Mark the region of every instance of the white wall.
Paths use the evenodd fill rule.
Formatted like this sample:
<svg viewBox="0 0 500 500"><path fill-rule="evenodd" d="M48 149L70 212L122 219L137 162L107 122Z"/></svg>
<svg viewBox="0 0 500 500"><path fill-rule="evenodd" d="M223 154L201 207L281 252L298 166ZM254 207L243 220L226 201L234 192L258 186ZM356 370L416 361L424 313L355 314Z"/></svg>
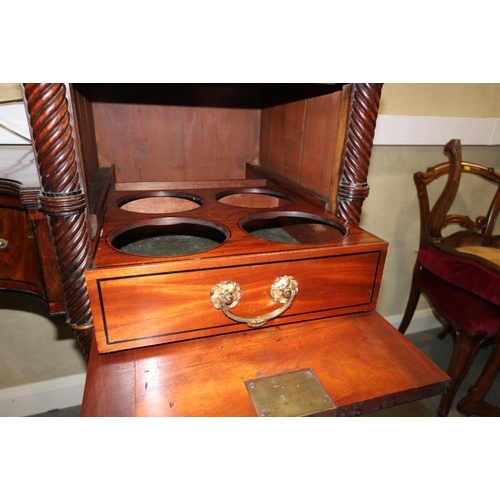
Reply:
<svg viewBox="0 0 500 500"><path fill-rule="evenodd" d="M377 309L384 317L402 316L406 305L419 237L419 219L417 195L413 179L414 173L447 160L442 146L374 146L368 178L370 193L363 206L361 226L365 229L384 239L389 243L389 248ZM500 168L500 146L464 146L462 159L492 167ZM487 207L488 196L484 196L485 191L475 184L469 192L461 188L457 196L457 205L464 209L471 210L473 214L480 215ZM421 298L419 309L429 308L425 300ZM493 196L492 189L487 195Z"/></svg>
<svg viewBox="0 0 500 500"><path fill-rule="evenodd" d="M500 170L500 84L385 84L383 88L368 179L370 194L364 204L361 221L362 227L389 242L389 250L377 310L383 315L398 324L406 306L419 237L419 217L416 191L412 174L447 160L443 152L444 145L451 139L460 139L463 145L463 160L481 164ZM473 215L484 215L487 198L481 187L474 185L468 193L463 187L457 196L457 204L464 210L472 211ZM418 307L421 313L430 314L428 303L422 297Z"/></svg>

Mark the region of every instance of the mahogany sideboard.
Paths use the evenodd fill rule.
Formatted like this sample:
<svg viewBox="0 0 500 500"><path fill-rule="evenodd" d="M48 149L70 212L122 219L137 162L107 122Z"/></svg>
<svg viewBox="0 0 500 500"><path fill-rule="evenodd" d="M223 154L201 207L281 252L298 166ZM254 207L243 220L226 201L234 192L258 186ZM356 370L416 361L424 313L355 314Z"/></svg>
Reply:
<svg viewBox="0 0 500 500"><path fill-rule="evenodd" d="M48 302L52 314L64 313L89 363L82 412L82 416L147 415L354 415L439 394L445 390L450 379L375 312L388 244L359 227L362 204L369 191L367 176L382 84L23 84L23 92L41 186L24 190L20 183L0 180L1 210L8 210L6 229L27 243L25 258L17 263L12 255L3 263L0 287L36 294Z"/></svg>

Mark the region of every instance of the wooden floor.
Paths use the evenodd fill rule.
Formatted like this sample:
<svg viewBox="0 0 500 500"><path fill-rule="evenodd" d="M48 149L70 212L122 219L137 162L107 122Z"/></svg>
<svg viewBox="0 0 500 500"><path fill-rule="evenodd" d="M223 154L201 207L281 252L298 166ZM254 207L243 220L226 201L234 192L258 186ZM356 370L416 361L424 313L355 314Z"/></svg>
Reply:
<svg viewBox="0 0 500 500"><path fill-rule="evenodd" d="M453 347L453 337L450 335L441 340L437 336L440 330L431 330L407 335L408 339L439 366L446 371ZM402 417L437 416L440 398L435 396L427 399L405 405L401 405L387 410L383 410L365 415L366 416L382 417L387 416L397 416ZM492 344L484 346L480 349L469 371L457 393L448 417L464 417L464 415L457 411L456 406L457 402L467 393L469 387L475 383L492 349ZM496 406L500 406L500 376L495 381L485 399L487 402Z"/></svg>

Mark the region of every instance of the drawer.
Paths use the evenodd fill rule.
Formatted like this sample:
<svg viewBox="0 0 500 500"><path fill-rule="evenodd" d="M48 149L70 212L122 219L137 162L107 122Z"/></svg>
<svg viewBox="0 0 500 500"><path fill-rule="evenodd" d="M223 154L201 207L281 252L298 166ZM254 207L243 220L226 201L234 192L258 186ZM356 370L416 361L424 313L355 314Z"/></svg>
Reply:
<svg viewBox="0 0 500 500"><path fill-rule="evenodd" d="M271 298L270 289L276 277L292 276L298 284L298 290L293 300L280 315L268 321L264 327L274 327L285 324L348 313L369 310L375 307L385 254L385 247L378 251L293 260L271 261L254 265L242 265L149 274L111 277L93 280L88 280L88 284L97 342L99 352L108 352L143 346L165 343L245 330L250 329L246 323L233 320L212 304L211 291L216 285L227 280L238 284L241 289L241 297L238 304L229 311L243 318L253 318L272 314L284 306Z"/></svg>

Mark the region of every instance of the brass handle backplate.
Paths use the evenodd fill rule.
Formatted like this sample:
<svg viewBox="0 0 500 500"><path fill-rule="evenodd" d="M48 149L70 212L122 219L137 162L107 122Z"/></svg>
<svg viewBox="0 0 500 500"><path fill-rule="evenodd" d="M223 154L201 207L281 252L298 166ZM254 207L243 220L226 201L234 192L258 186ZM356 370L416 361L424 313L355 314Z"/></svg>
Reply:
<svg viewBox="0 0 500 500"><path fill-rule="evenodd" d="M282 306L268 314L251 318L242 317L233 313L228 310L237 306L242 294L241 286L236 282L227 280L219 283L211 290L210 299L213 306L217 309L221 309L226 316L237 322L244 323L253 328L262 326L270 320L276 318L289 308L298 292L298 282L291 276L283 276L275 279L270 290L271 297L277 302L283 304Z"/></svg>

